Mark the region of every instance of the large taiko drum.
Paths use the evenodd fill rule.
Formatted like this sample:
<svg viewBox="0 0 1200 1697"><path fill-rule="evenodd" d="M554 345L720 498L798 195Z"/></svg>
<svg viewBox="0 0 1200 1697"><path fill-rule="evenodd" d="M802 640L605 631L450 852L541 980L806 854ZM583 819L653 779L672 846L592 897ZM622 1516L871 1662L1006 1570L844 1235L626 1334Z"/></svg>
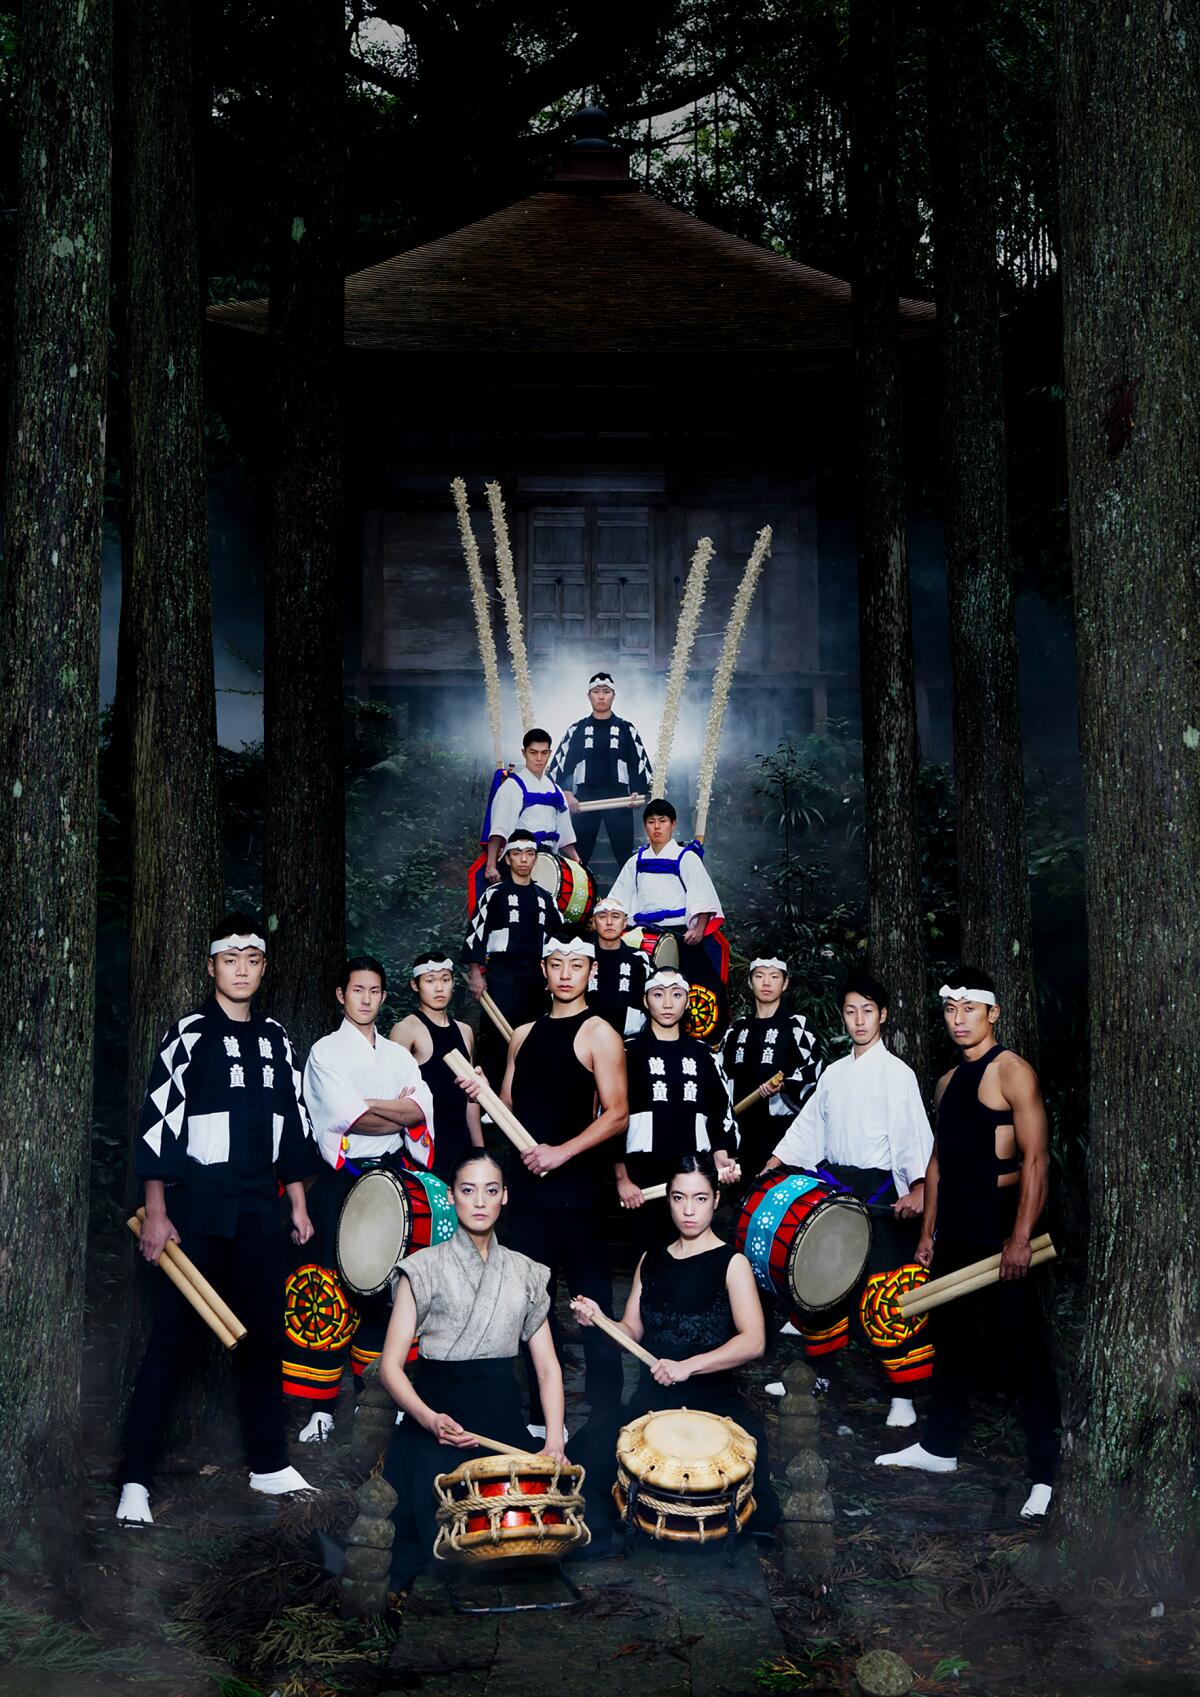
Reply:
<svg viewBox="0 0 1200 1697"><path fill-rule="evenodd" d="M336 1231L336 1256L339 1274L346 1287L359 1297L375 1296L387 1290L399 1264L410 1253L451 1238L457 1226L457 1216L448 1186L430 1172L413 1170L396 1171L381 1166L365 1171L348 1192L340 1209Z"/></svg>
<svg viewBox="0 0 1200 1697"><path fill-rule="evenodd" d="M645 927L635 927L625 933L622 940L632 948L639 949L648 957L652 972L663 970L678 970L680 965L680 955L677 937L672 933L656 931Z"/></svg>
<svg viewBox="0 0 1200 1697"><path fill-rule="evenodd" d="M835 1192L810 1174L773 1171L758 1179L744 1202L735 1229L735 1244L749 1259L760 1288L781 1298L799 1324L804 1316L819 1313L840 1303L856 1287L867 1265L872 1235L870 1216L857 1197Z"/></svg>
<svg viewBox="0 0 1200 1697"><path fill-rule="evenodd" d="M538 850L532 874L533 881L549 895L567 923L571 925L581 925L589 918L595 902L595 885L591 874L581 862L568 859L544 848Z"/></svg>
<svg viewBox="0 0 1200 1697"><path fill-rule="evenodd" d="M584 1504L581 1492L585 1469L546 1456L493 1454L469 1460L452 1472L438 1475L434 1482L438 1528L433 1549L436 1558L470 1562L531 1557L555 1560L590 1542L591 1535L583 1520Z"/></svg>
<svg viewBox="0 0 1200 1697"><path fill-rule="evenodd" d="M655 1540L705 1543L740 1531L754 1509L753 1477L757 1451L755 1439L731 1418L685 1408L649 1413L622 1428L617 1441L617 1476L612 1495L625 1521L638 1526Z"/></svg>

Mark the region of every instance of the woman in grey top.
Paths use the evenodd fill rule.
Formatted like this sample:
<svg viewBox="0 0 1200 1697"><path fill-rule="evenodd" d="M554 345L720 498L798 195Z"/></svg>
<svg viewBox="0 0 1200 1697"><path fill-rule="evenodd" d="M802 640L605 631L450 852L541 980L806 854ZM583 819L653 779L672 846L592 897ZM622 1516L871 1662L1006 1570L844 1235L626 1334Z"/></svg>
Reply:
<svg viewBox="0 0 1200 1697"><path fill-rule="evenodd" d="M383 1473L398 1494L391 1588L404 1592L430 1560L436 1528L433 1477L483 1453L475 1441L474 1429L521 1450L530 1448L514 1371L521 1344L528 1344L546 1417L547 1436L541 1452L564 1461L562 1374L549 1331L548 1269L498 1243L493 1232L506 1196L500 1164L486 1150L472 1149L458 1158L450 1178L459 1225L452 1239L404 1259L380 1364L381 1379L405 1416L389 1448ZM420 1356L409 1371L405 1364L415 1336Z"/></svg>

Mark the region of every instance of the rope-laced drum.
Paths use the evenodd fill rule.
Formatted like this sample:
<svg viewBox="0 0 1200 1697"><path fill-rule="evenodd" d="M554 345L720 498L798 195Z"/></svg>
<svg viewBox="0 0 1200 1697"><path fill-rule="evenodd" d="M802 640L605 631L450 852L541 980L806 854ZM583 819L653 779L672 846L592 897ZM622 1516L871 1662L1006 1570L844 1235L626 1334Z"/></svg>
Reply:
<svg viewBox="0 0 1200 1697"><path fill-rule="evenodd" d="M618 1472L612 1495L624 1519L640 1528L655 1540L705 1543L740 1531L754 1509L753 1478L757 1449L755 1439L731 1418L684 1408L649 1413L623 1427L617 1441Z"/></svg>
<svg viewBox="0 0 1200 1697"><path fill-rule="evenodd" d="M777 1294L800 1324L803 1316L822 1312L838 1305L856 1287L868 1261L872 1232L870 1217L864 1205L851 1195L835 1192L810 1174L771 1171L756 1182L743 1204L735 1230L735 1245L748 1257L760 1289Z"/></svg>
<svg viewBox="0 0 1200 1697"><path fill-rule="evenodd" d="M467 1562L534 1557L555 1560L590 1542L591 1535L583 1520L583 1468L543 1456L513 1454L477 1457L435 1478L438 1529L434 1546L435 1558Z"/></svg>
<svg viewBox="0 0 1200 1697"><path fill-rule="evenodd" d="M450 1239L457 1226L457 1216L448 1187L428 1171L395 1171L378 1166L363 1173L346 1195L339 1213L336 1231L336 1259L342 1282L358 1296L372 1296L387 1291L401 1261L416 1250Z"/></svg>
<svg viewBox="0 0 1200 1697"><path fill-rule="evenodd" d="M532 880L551 897L567 925L582 925L589 917L595 902L595 886L593 876L581 862L568 859L544 848L537 852L532 873Z"/></svg>

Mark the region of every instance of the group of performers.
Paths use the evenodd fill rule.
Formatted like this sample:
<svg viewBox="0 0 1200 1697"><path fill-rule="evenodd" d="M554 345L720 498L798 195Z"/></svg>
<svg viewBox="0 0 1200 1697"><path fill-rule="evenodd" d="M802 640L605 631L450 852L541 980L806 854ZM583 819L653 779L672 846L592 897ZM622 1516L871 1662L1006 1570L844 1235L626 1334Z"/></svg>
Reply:
<svg viewBox="0 0 1200 1697"><path fill-rule="evenodd" d="M965 967L941 991L948 1034L960 1057L938 1085L935 1139L913 1071L885 1046L888 991L865 972L848 979L840 1003L850 1052L823 1068L811 1021L788 1007L789 965L775 952L753 957L746 982L752 1011L728 1025L722 909L699 844L677 841L675 808L654 798L642 810L646 843L633 849L630 796L653 779L637 730L613 715L613 678L598 672L590 681L591 715L569 728L553 757L546 732L526 735L524 768L503 775L489 802L480 890L462 950L424 953L411 966L416 1008L384 1035L377 1027L388 985L382 964L367 955L348 960L334 990L344 1018L298 1069L285 1031L251 1006L268 966L265 932L249 914L228 914L214 930L208 962L212 996L168 1031L150 1077L138 1145L146 1208L140 1248L149 1262L178 1242L248 1326L234 1357L251 1488L272 1495L310 1488L287 1456L286 1407L305 1412L301 1443L326 1438L343 1375L375 1360L402 1416L385 1468L399 1495L393 1581L402 1590L432 1555L433 1477L476 1451L474 1422L521 1448L533 1434L549 1457L586 1460L593 1551L611 1547L615 1433L650 1408L687 1406L730 1415L759 1441L753 1529L769 1530L776 1515L762 1424L738 1395L733 1370L763 1354L769 1331L795 1335L819 1365L860 1334L874 1350L890 1392L888 1426L916 1426L915 1388L932 1391L922 1438L878 1462L937 1473L955 1469L972 1389L985 1362L1000 1360L1021 1401L1033 1487L1022 1514L1046 1512L1057 1460L1058 1399L1036 1292L1025 1278L1048 1184L1046 1119L1033 1069L995 1041L999 1010L991 978ZM717 1211L779 1166L854 1197L872 1214L872 1251L861 1280L834 1312L794 1314L763 1290ZM430 1244L400 1261L393 1291L355 1297L340 1278L334 1240L343 1203L362 1176L377 1167L429 1176ZM154 1281L154 1325L126 1419L118 1519L143 1523L188 1334L187 1311L173 1284ZM571 923L532 874L538 853L588 853L605 824L621 870L587 924ZM906 1328L883 1324L906 1271L942 1274L997 1252L1001 1282ZM637 1260L619 1331L653 1353L631 1402L622 1407L622 1357L595 1321L613 1311L612 1216L617 1207L629 1217ZM581 1328L589 1419L581 1432L566 1431L557 1299L560 1282ZM479 1100L489 1084L533 1140L527 1148L488 1149ZM460 966L473 996L492 1003L476 1037L452 1011ZM675 944L670 959L644 946L646 930ZM513 1372L525 1358L526 1407ZM578 814L581 802L624 803Z"/></svg>

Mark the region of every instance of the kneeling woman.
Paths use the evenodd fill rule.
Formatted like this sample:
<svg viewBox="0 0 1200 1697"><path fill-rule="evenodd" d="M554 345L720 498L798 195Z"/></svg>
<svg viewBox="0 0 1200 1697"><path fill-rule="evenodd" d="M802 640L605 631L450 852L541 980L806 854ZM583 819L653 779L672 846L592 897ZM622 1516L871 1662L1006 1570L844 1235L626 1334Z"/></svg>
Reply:
<svg viewBox="0 0 1200 1697"><path fill-rule="evenodd" d="M523 1451L530 1448L514 1371L521 1344L528 1343L546 1418L547 1437L541 1452L563 1461L564 1384L548 1326L548 1269L498 1243L493 1231L506 1197L500 1164L484 1150L470 1150L455 1162L450 1181L459 1224L453 1238L404 1259L380 1366L381 1380L405 1416L389 1448L383 1475L398 1493L391 1574L393 1590L408 1590L416 1574L430 1563L436 1529L434 1477L484 1453L474 1441L475 1430ZM410 1346L419 1333L419 1360L406 1370Z"/></svg>
<svg viewBox="0 0 1200 1697"><path fill-rule="evenodd" d="M588 1556L608 1553L619 1521L610 1494L616 1475L616 1440L622 1426L649 1412L683 1407L732 1418L757 1440L754 1492L757 1508L749 1524L751 1531L770 1531L779 1520L779 1507L770 1479L765 1428L760 1418L744 1404L735 1387L734 1369L764 1355L765 1342L763 1314L749 1261L712 1231L712 1222L718 1199L718 1175L712 1156L705 1151L682 1155L668 1183L667 1199L676 1237L662 1248L648 1250L638 1264L619 1328L658 1358L653 1369L642 1366L640 1381L629 1404L592 1418L572 1442L572 1459L586 1467L587 1522L594 1535ZM577 1297L571 1306L581 1324L590 1326L598 1309L590 1299Z"/></svg>

